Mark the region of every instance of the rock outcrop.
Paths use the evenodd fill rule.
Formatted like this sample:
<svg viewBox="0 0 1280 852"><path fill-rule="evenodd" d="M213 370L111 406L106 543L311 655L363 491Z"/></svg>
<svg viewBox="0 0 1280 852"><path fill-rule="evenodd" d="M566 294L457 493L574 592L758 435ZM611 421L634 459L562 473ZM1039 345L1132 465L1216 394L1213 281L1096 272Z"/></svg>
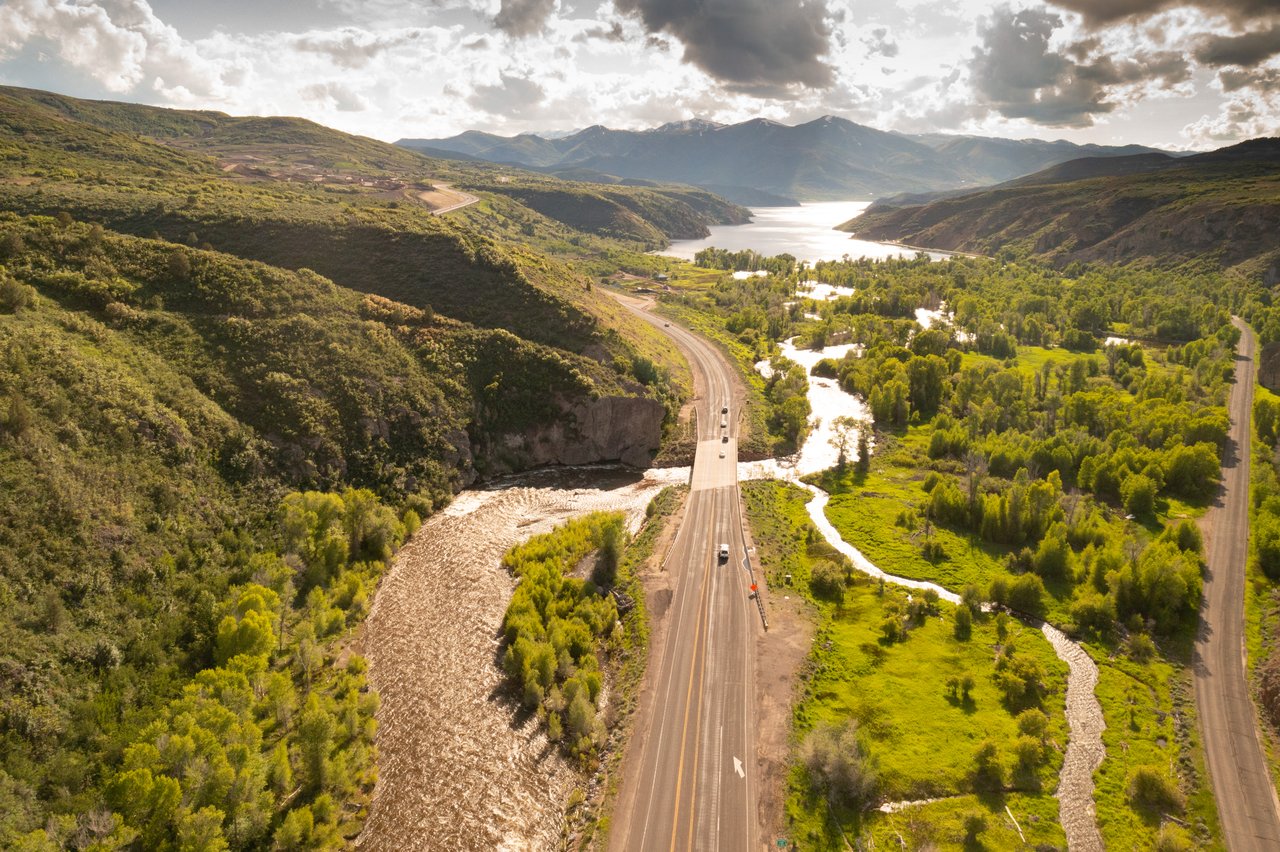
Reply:
<svg viewBox="0 0 1280 852"><path fill-rule="evenodd" d="M1269 390L1280 391L1280 343L1272 343L1262 347L1259 355L1257 376L1260 384Z"/></svg>
<svg viewBox="0 0 1280 852"><path fill-rule="evenodd" d="M557 464L577 465L616 460L634 467L648 467L659 447L665 410L657 400L637 397L607 396L572 404L556 422L542 425L518 434L507 434L495 449L493 461L512 470Z"/></svg>

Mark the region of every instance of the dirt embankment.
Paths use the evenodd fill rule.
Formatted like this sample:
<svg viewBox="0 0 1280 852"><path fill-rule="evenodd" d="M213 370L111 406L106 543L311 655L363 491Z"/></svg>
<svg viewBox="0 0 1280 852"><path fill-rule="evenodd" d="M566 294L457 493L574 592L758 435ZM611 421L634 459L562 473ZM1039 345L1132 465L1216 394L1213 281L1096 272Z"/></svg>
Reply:
<svg viewBox="0 0 1280 852"><path fill-rule="evenodd" d="M671 476L656 471L643 478L633 472L600 469L531 474L502 489L465 492L449 507L428 521L401 552L378 591L362 642L372 683L381 695L378 738L380 775L370 815L357 846L372 850L444 849L459 850L525 850L554 848L560 840L565 800L583 780L542 734L536 720L523 718L506 692L498 665L499 628L515 583L499 561L506 549L571 517L595 510L624 510L637 525L646 505Z"/></svg>

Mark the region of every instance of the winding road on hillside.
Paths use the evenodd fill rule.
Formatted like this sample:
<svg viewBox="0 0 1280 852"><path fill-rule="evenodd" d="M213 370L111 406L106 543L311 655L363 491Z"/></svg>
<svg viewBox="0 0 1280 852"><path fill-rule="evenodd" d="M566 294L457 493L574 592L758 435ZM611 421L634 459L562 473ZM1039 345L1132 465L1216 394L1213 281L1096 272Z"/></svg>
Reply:
<svg viewBox="0 0 1280 852"><path fill-rule="evenodd" d="M1250 434L1254 376L1254 335L1239 318L1232 321L1242 333L1236 360L1235 381L1230 397L1231 428L1223 461L1223 482L1219 500L1208 510L1202 523L1207 536L1207 567L1199 632L1195 649L1195 692L1208 769L1227 847L1232 852L1280 850L1280 807L1259 739L1256 715L1246 675L1244 594L1248 553Z"/></svg>
<svg viewBox="0 0 1280 852"><path fill-rule="evenodd" d="M699 434L686 513L662 568L674 574L674 592L659 659L652 659L637 721L624 760L621 786L610 838L612 850L758 850L757 805L759 777L754 736L755 645L763 623L752 599L737 481L737 413L743 398L735 371L711 344L691 332L650 315L639 300L618 297L627 308L668 334L687 355L694 374ZM717 557L721 543L729 545L728 560Z"/></svg>

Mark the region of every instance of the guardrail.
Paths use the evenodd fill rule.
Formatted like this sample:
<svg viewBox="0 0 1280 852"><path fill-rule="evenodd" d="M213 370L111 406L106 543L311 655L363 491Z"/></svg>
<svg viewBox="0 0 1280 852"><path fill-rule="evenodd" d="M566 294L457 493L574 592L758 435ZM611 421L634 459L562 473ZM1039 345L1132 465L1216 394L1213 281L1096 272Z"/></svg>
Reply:
<svg viewBox="0 0 1280 852"><path fill-rule="evenodd" d="M747 538L745 534L746 520L743 516L743 506L739 484L735 474L735 494L740 517L739 531L741 540L743 556L743 564L749 575L753 592L764 630L768 631L769 627L762 599L762 590L757 582L749 554Z"/></svg>

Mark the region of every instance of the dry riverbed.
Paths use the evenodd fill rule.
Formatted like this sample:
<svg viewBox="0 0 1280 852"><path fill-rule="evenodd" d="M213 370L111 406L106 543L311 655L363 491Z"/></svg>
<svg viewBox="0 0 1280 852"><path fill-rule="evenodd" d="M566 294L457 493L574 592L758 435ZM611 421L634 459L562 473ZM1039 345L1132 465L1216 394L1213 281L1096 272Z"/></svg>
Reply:
<svg viewBox="0 0 1280 852"><path fill-rule="evenodd" d="M650 499L665 485L682 481L688 471L650 471L647 475L615 469L600 468L537 473L510 480L499 488L464 492L448 507L429 520L400 552L378 591L362 640L372 683L382 697L378 718L379 778L371 813L357 845L370 850L444 849L463 850L528 850L556 848L562 835L564 803L583 779L545 738L535 719L522 719L506 694L497 661L500 625L514 587L513 577L499 563L505 550L572 517L598 510L622 510L636 528Z"/></svg>

